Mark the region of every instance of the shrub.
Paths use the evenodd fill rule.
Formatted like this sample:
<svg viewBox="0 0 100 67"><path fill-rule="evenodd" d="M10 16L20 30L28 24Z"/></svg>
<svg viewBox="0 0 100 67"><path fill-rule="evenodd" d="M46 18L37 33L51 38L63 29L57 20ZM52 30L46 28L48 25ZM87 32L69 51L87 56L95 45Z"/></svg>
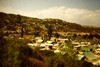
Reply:
<svg viewBox="0 0 100 67"><path fill-rule="evenodd" d="M20 47L20 53L19 57L21 61L21 62L20 66L23 67L28 67L26 66L31 67L41 67L39 66L44 67L45 67L45 64L43 56L36 50L31 48L30 46L26 45L27 46L24 45Z"/></svg>
<svg viewBox="0 0 100 67"><path fill-rule="evenodd" d="M53 55L49 57L48 56L47 62L46 62L48 66L49 67L65 67L65 61L63 60L61 55Z"/></svg>
<svg viewBox="0 0 100 67"><path fill-rule="evenodd" d="M2 59L1 58L2 63L1 61L1 67L19 67L20 61L18 58L19 54L19 45L16 43L12 44L14 43L10 41L7 41L7 43L6 41L4 45L3 43L3 46L1 50L2 50L2 55L1 53Z"/></svg>

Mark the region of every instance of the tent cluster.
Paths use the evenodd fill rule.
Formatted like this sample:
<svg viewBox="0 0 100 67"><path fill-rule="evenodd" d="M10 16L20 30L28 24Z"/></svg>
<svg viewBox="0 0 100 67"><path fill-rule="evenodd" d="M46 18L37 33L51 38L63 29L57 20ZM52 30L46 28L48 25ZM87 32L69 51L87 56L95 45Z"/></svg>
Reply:
<svg viewBox="0 0 100 67"><path fill-rule="evenodd" d="M62 49L66 49L65 50L69 48L73 50L74 50L74 53L76 50L76 54L78 58L78 60L93 60L97 59L96 55L99 54L100 54L100 46L95 44L91 44L90 42L80 42L70 41L69 43L69 39L65 38L67 39L59 38L57 39L53 38L50 40L44 42L41 38L39 38L35 39L33 41L33 38L30 42L30 43L27 44L29 45L33 48L38 47L40 47L40 50L51 50L55 52L53 53L60 53L65 54L64 50L63 52ZM70 53L72 52L67 52Z"/></svg>

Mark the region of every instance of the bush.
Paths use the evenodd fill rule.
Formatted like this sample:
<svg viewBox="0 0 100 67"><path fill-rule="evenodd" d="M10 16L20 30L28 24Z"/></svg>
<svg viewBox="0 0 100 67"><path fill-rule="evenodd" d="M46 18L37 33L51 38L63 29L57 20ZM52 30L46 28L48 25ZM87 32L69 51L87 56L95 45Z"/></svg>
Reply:
<svg viewBox="0 0 100 67"><path fill-rule="evenodd" d="M21 67L47 67L44 63L44 62L39 60L35 58L29 57L28 57L24 59L21 65Z"/></svg>
<svg viewBox="0 0 100 67"><path fill-rule="evenodd" d="M8 42L3 42L4 41L5 41L3 38L2 42L1 41L0 44L2 43L2 44L3 46L0 45L0 63L0 67L28 67L26 66L31 67L35 67L33 66L37 67L41 67L39 66L44 67L46 67L45 62L43 57L37 50L33 50L30 46L26 45L27 44L27 40L21 40L14 38L16 39L12 39L8 38L6 40Z"/></svg>
<svg viewBox="0 0 100 67"><path fill-rule="evenodd" d="M7 43L6 41L4 45L3 43L3 46L1 50L2 52L1 57L3 58L0 58L1 62L2 61L0 65L2 66L0 67L19 67L20 61L18 58L19 56L19 48L20 46L16 43L12 44L14 43L10 41L7 41ZM0 46L0 48L1 48L1 47Z"/></svg>
<svg viewBox="0 0 100 67"><path fill-rule="evenodd" d="M47 62L46 62L48 66L49 67L65 67L65 61L63 60L61 55L53 55L47 58Z"/></svg>
<svg viewBox="0 0 100 67"><path fill-rule="evenodd" d="M41 67L39 66L44 67L45 67L45 64L43 56L36 50L31 48L30 46L26 45L27 46L24 45L20 47L20 53L19 57L21 61L21 62L20 66L23 67L28 67L26 66L31 67Z"/></svg>
<svg viewBox="0 0 100 67"><path fill-rule="evenodd" d="M41 53L42 56L49 57L54 55L56 54L52 51L48 50L42 50L38 52Z"/></svg>

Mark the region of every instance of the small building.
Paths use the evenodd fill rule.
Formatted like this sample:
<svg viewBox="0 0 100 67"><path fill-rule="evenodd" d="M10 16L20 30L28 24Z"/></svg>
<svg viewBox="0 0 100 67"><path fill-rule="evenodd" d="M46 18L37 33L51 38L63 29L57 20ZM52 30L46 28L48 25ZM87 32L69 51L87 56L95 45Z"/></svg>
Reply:
<svg viewBox="0 0 100 67"><path fill-rule="evenodd" d="M59 42L64 43L66 41L68 41L68 39L58 39Z"/></svg>
<svg viewBox="0 0 100 67"><path fill-rule="evenodd" d="M100 48L99 48L95 50L95 53L100 54Z"/></svg>
<svg viewBox="0 0 100 67"><path fill-rule="evenodd" d="M47 44L45 45L49 47L49 49L52 49L53 45L54 44Z"/></svg>
<svg viewBox="0 0 100 67"><path fill-rule="evenodd" d="M75 45L80 45L80 43L76 41L72 41L72 44Z"/></svg>

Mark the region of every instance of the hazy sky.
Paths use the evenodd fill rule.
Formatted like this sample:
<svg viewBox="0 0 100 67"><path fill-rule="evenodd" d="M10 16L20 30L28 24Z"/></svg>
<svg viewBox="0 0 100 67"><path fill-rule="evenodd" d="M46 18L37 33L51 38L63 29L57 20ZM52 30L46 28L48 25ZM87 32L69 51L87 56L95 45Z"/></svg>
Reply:
<svg viewBox="0 0 100 67"><path fill-rule="evenodd" d="M4 12L9 13L19 14L32 17L43 18L56 18L64 20L75 23L78 23L84 25L99 26L100 28L100 23L99 25L100 19L100 0L0 0L0 12Z"/></svg>

